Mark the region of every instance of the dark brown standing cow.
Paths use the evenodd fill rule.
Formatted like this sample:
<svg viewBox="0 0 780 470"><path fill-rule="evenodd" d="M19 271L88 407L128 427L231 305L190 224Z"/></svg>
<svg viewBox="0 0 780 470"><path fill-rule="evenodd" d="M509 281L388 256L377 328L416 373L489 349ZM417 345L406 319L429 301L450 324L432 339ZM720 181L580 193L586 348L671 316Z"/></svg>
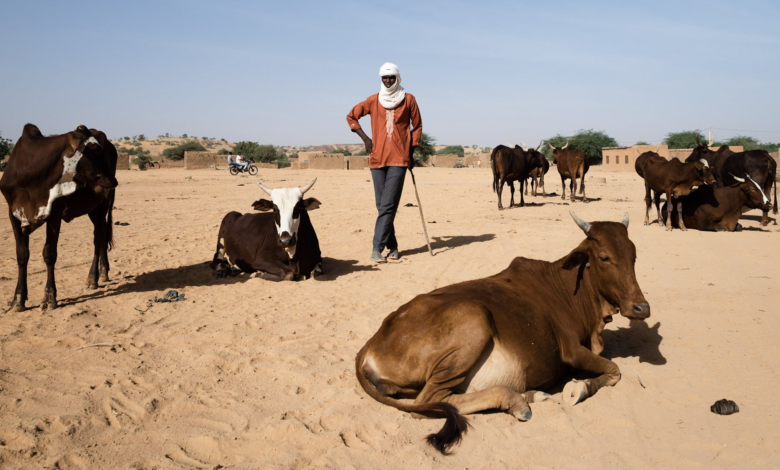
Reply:
<svg viewBox="0 0 780 470"><path fill-rule="evenodd" d="M537 150L541 147L541 142L536 148L531 150L516 145L514 149L503 145L496 146L491 155L491 165L494 177L493 184L493 190L498 194L498 206L499 210L503 210L502 201L503 184L508 183L510 188L510 207L514 206L514 190L513 181L520 181L520 194L521 200L520 207L524 206L523 187L526 179L532 170L543 166L544 156Z"/></svg>
<svg viewBox="0 0 780 470"><path fill-rule="evenodd" d="M695 186L700 186L704 184L714 184L715 180L709 165L706 160L684 164L675 158L670 161L658 156L652 152L646 152L638 158L635 167L638 174L644 178L646 193L645 197L646 207L645 225L649 225L649 210L654 200L658 214L657 220L660 225L662 220L660 208L660 195L665 193L667 202L672 203L673 199L690 193ZM672 230L671 219L666 224L667 230ZM680 204L678 199L676 209L680 211ZM684 222L678 228L685 230ZM651 190L655 193L651 199Z"/></svg>
<svg viewBox="0 0 780 470"><path fill-rule="evenodd" d="M736 184L719 188L708 185L702 186L686 196L682 196L679 200L682 205L683 224L688 228L704 231L741 231L741 226L738 222L745 207L752 209L770 210L770 201L759 184L746 174L745 178L733 177ZM673 212L671 219L672 226L679 226L679 212ZM661 210L665 222L669 216L666 202Z"/></svg>
<svg viewBox="0 0 780 470"><path fill-rule="evenodd" d="M658 162L663 162L668 161L657 153L660 147L659 145L655 151L647 151L643 153L638 156L635 162L635 170L640 177L644 178L643 168L645 164L649 161Z"/></svg>
<svg viewBox="0 0 780 470"><path fill-rule="evenodd" d="M621 378L620 370L614 362L599 356L605 347L601 334L605 326L617 312L633 320L643 320L650 316L650 308L637 282L635 271L636 250L628 235L628 213L621 223L605 222L588 223L570 213L587 237L573 252L554 262L516 257L507 269L491 277L450 285L416 297L390 314L356 357L356 374L361 387L375 400L403 411L434 418L447 418L439 433L428 436L428 442L445 454L468 428L464 415L492 409L503 410L522 421L532 418L529 403L550 398L544 391L574 370L588 371L593 378L568 382L563 391L563 400L574 405L593 395L602 387L615 385Z"/></svg>
<svg viewBox="0 0 780 470"><path fill-rule="evenodd" d="M537 192L540 186L543 193L543 197L546 197L546 193L545 189L544 180L545 175L549 170L550 166L550 162L545 158L543 160L543 167L535 168L531 171L529 175L530 180L530 185L526 181L526 186L525 195L528 195L528 186L531 186L532 190L532 195L537 197Z"/></svg>
<svg viewBox="0 0 780 470"><path fill-rule="evenodd" d="M716 181L717 187L723 187L723 179L721 171L724 160L729 156L734 154L727 145L723 145L716 150L712 150L713 138L710 139L708 144L701 144L697 133L696 138L697 145L693 150L690 156L686 158L685 163L692 163L703 159L707 161L711 169Z"/></svg>
<svg viewBox="0 0 780 470"><path fill-rule="evenodd" d="M562 199L566 199L565 192L565 179L571 179L570 188L570 192L571 202L575 202L575 196L577 189L577 184L576 179L580 177L580 192L583 202L588 202L585 193L584 177L589 169L589 164L585 155L582 151L572 149L566 150L569 144L568 140L565 146L558 148L549 143L548 144L553 151L553 163L556 164L562 181Z"/></svg>
<svg viewBox="0 0 780 470"><path fill-rule="evenodd" d="M224 216L219 232L217 247L211 266L217 279L240 272L261 272L260 277L267 280L278 281L309 278L322 273L322 259L317 236L307 212L320 207L320 202L314 198L303 199L303 195L316 183L316 178L303 187L270 189L258 182L261 189L271 196L272 201L261 199L251 205L257 210L271 213L261 213L243 214L233 211Z"/></svg>
<svg viewBox="0 0 780 470"><path fill-rule="evenodd" d="M43 257L47 267L47 278L41 310L57 308L57 292L55 280L55 265L57 258L57 244L62 221L68 222L87 213L94 226L94 254L86 285L90 289L98 289L98 275L103 282L108 281L109 264L106 251L112 246L112 213L116 180L117 152L103 132L80 125L73 132L45 138L36 126L27 123L20 138L14 147L0 182L0 189L9 206L9 216L15 238L18 269L18 281L14 296L7 311L24 311L28 297L27 278L27 266L29 258L29 236L37 228L46 223L46 239L43 251Z"/></svg>

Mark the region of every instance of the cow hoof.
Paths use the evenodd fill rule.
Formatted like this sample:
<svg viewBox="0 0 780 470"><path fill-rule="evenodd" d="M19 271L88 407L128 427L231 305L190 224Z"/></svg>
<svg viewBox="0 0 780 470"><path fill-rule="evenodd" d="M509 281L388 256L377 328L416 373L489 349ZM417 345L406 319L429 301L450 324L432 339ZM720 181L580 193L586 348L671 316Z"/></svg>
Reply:
<svg viewBox="0 0 780 470"><path fill-rule="evenodd" d="M42 301L39 308L42 313L48 310L52 310L57 308L58 304L56 297L52 294L46 293Z"/></svg>
<svg viewBox="0 0 780 470"><path fill-rule="evenodd" d="M99 278L99 282L108 283L110 280L107 273L103 274L101 274Z"/></svg>
<svg viewBox="0 0 780 470"><path fill-rule="evenodd" d="M529 406L526 403L523 407L516 405L509 409L509 413L513 416L520 421L526 421L530 420L532 416L532 412Z"/></svg>
<svg viewBox="0 0 780 470"><path fill-rule="evenodd" d="M25 301L21 300L17 295L13 301L9 302L8 307L3 313L5 314L10 313L22 312L26 310Z"/></svg>
<svg viewBox="0 0 780 470"><path fill-rule="evenodd" d="M557 403L559 402L551 395L547 393L539 391L538 391L534 393L533 397L533 401L534 403L538 403L544 401L551 401Z"/></svg>
<svg viewBox="0 0 780 470"><path fill-rule="evenodd" d="M573 406L585 400L588 394L586 382L582 381L577 381L576 379L567 383L562 393L564 401L570 405Z"/></svg>
<svg viewBox="0 0 780 470"><path fill-rule="evenodd" d="M89 282L85 285L84 290L84 291L91 290L96 290L100 287L99 286L96 282Z"/></svg>

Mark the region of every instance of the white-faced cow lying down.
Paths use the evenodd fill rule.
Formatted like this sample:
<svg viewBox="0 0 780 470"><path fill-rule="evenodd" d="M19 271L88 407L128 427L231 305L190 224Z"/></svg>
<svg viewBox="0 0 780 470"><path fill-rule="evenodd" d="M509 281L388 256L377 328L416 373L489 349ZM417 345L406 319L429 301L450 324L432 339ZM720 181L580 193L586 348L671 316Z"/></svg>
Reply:
<svg viewBox="0 0 780 470"><path fill-rule="evenodd" d="M316 183L316 178L304 187L270 189L258 182L261 189L271 196L272 201L261 199L251 205L258 211L273 211L268 213L243 214L234 211L227 214L223 219L219 232L216 254L211 265L217 279L239 272L260 272L263 279L278 281L312 277L322 273L322 259L317 237L308 215L308 211L317 209L321 203L316 199L310 198L303 200L303 195Z"/></svg>
<svg viewBox="0 0 780 470"><path fill-rule="evenodd" d="M599 356L603 349L602 328L619 312L630 319L641 320L650 316L650 309L637 282L634 268L637 251L628 236L628 214L621 223L607 222L588 223L570 214L588 237L569 254L554 263L517 257L507 269L491 277L455 284L418 296L389 315L356 357L356 375L363 389L378 402L426 417L447 418L439 433L428 435L428 442L444 454L459 440L468 427L463 415L491 409L504 410L523 422L531 418L530 403L550 397L542 391L556 383L573 369L592 372L596 378L568 382L563 391L564 400L573 405L593 395L602 387L615 385L622 375L614 362Z"/></svg>

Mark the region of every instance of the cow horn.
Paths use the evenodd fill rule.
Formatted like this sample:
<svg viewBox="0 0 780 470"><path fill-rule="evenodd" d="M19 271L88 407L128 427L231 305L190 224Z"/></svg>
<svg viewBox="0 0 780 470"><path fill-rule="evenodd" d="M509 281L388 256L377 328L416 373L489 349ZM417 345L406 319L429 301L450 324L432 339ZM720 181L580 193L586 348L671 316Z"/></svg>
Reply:
<svg viewBox="0 0 780 470"><path fill-rule="evenodd" d="M569 144L569 143L568 139L566 145L565 145L560 149L562 150L567 148Z"/></svg>
<svg viewBox="0 0 780 470"><path fill-rule="evenodd" d="M270 189L268 188L258 181L256 181L260 188L270 196L272 193L272 189Z"/></svg>
<svg viewBox="0 0 780 470"><path fill-rule="evenodd" d="M557 148L555 147L549 142L548 141L548 146L551 147L549 148L554 150Z"/></svg>
<svg viewBox="0 0 780 470"><path fill-rule="evenodd" d="M709 142L708 146L713 146L714 142L714 133L711 133L709 140Z"/></svg>
<svg viewBox="0 0 780 470"><path fill-rule="evenodd" d="M640 154L644 153L637 147L634 147L636 151Z"/></svg>
<svg viewBox="0 0 780 470"><path fill-rule="evenodd" d="M521 145L524 151L528 151L527 146L524 141L521 141Z"/></svg>
<svg viewBox="0 0 780 470"><path fill-rule="evenodd" d="M539 145L533 150L538 151L539 149L542 145L543 141L540 141Z"/></svg>
<svg viewBox="0 0 780 470"><path fill-rule="evenodd" d="M695 137L695 140L697 144L697 146L701 146L702 144L700 142L698 132Z"/></svg>
<svg viewBox="0 0 780 470"><path fill-rule="evenodd" d="M706 168L709 168L709 164L708 164L707 160L704 159L700 159L700 162L703 163Z"/></svg>
<svg viewBox="0 0 780 470"><path fill-rule="evenodd" d="M306 185L300 188L300 189L303 195L304 194L313 186L317 179L316 176L313 180Z"/></svg>
<svg viewBox="0 0 780 470"><path fill-rule="evenodd" d="M573 211L569 211L570 214L579 227L587 234L591 227L591 224L579 218Z"/></svg>
<svg viewBox="0 0 780 470"><path fill-rule="evenodd" d="M626 212L622 221L621 222L627 229L629 225L629 214Z"/></svg>
<svg viewBox="0 0 780 470"><path fill-rule="evenodd" d="M733 178L737 181L741 183L743 183L746 181L744 180L746 179L737 177L732 173L730 173Z"/></svg>
<svg viewBox="0 0 780 470"><path fill-rule="evenodd" d="M659 144L654 152L655 153L657 154L660 148L660 146Z"/></svg>

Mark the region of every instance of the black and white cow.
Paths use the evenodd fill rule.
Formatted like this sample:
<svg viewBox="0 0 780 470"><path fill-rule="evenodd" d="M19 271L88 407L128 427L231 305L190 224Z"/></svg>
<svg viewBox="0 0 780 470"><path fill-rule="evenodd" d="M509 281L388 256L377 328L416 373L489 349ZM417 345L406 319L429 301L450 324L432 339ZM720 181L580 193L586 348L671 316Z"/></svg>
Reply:
<svg viewBox="0 0 780 470"><path fill-rule="evenodd" d="M303 199L303 195L316 183L316 178L303 187L271 189L258 182L259 187L270 196L272 200L260 199L252 204L253 208L264 213L255 213L243 214L233 211L224 216L219 232L217 247L211 266L217 279L240 272L260 272L260 278L275 281L290 280L313 277L322 273L322 259L317 237L307 211L317 209L321 203L315 198Z"/></svg>

